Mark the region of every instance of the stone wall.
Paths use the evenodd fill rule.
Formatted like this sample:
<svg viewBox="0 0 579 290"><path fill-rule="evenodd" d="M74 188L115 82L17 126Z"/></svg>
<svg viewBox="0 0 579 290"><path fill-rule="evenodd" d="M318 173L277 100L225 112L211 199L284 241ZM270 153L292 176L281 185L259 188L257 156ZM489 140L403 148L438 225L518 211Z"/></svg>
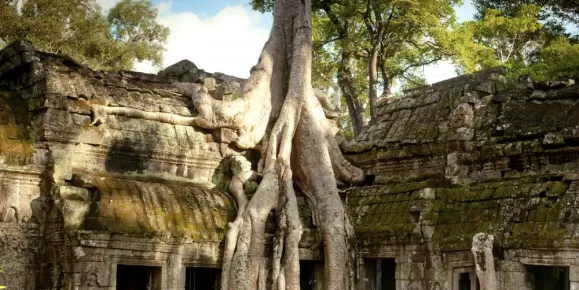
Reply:
<svg viewBox="0 0 579 290"><path fill-rule="evenodd" d="M0 267L5 271L0 276L0 285L5 284L11 289L115 289L116 264L163 266L163 289L176 289L182 286L185 265L219 266L220 245L225 232L226 223L237 214L232 199L222 191L229 177L228 156L245 157L222 140L223 130L206 131L202 129L118 116L108 116L106 126L92 126L90 104L104 104L153 112L165 112L188 116L195 114L192 103L176 79L129 72L95 72L65 57L38 52L25 42L18 42L0 51L0 249Z"/></svg>
<svg viewBox="0 0 579 290"><path fill-rule="evenodd" d="M373 176L373 185L347 190L347 203L356 224L357 235L365 257L391 257L397 260L397 289L457 289L452 280L456 272L475 268L470 250L473 236L481 231L495 236L495 255L501 289L532 289L529 273L525 272L526 265L570 266L571 289L579 289L579 202L579 89L577 85L550 91L531 90L522 84L506 78L503 69L497 68L472 75L468 75L408 92L401 98L382 102L378 109L378 118L371 123L366 133L343 147L349 159Z"/></svg>

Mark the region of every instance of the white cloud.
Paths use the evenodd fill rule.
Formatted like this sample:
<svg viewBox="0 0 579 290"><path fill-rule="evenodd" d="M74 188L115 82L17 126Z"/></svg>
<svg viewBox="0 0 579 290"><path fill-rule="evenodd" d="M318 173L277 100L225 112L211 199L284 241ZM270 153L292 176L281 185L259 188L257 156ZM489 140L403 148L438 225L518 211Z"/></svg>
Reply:
<svg viewBox="0 0 579 290"><path fill-rule="evenodd" d="M171 12L171 1L159 3L159 15L157 21L171 30L163 57L163 63L165 67L184 59L188 59L195 63L198 67L209 72L221 72L240 77L248 77L250 68L256 63L262 48L267 40L269 31L260 26L260 21L266 16L252 10L246 6L226 7L213 16L206 18L202 17L198 14L190 12ZM432 84L456 76L454 65L445 61L424 67L424 74L428 83ZM143 72L154 73L158 71L149 61L135 63L135 70ZM111 7L119 0L98 0L100 4L107 1Z"/></svg>
<svg viewBox="0 0 579 290"><path fill-rule="evenodd" d="M164 55L164 67L184 59L188 59L195 63L198 67L209 72L221 72L240 77L248 77L250 69L257 61L262 48L268 37L268 31L259 27L259 20L262 15L242 6L226 7L210 18L203 19L194 13L188 12L170 13L170 3L162 3L160 7L161 13L157 21L171 30ZM148 62L136 63L135 70L154 73L156 69Z"/></svg>
<svg viewBox="0 0 579 290"><path fill-rule="evenodd" d="M171 12L172 6L172 1L168 1L170 2L161 2L158 7L158 14L160 15L164 15Z"/></svg>
<svg viewBox="0 0 579 290"><path fill-rule="evenodd" d="M424 67L424 74L425 78L429 84L437 83L438 82L452 78L457 76L455 70L455 66L449 61L441 61L434 64L430 65Z"/></svg>
<svg viewBox="0 0 579 290"><path fill-rule="evenodd" d="M96 1L100 6L101 7L103 12L106 12L117 4L121 0L96 0Z"/></svg>

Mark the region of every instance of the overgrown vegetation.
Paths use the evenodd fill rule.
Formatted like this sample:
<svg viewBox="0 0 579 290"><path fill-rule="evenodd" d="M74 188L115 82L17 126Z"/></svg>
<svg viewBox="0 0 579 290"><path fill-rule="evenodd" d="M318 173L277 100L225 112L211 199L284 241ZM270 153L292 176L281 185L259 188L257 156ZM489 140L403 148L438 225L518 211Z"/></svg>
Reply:
<svg viewBox="0 0 579 290"><path fill-rule="evenodd" d="M545 10L552 9L532 4L517 5L516 9L512 6L506 4L497 6L488 1L475 0L474 3L479 10L476 20L466 22L460 25L459 30L466 43L470 43L467 50L463 51L458 63L461 72L469 72L501 65L507 67L510 75L515 78L524 74L540 80L550 80L564 76L569 77L579 74L579 45L576 38L565 30L563 24L572 25L567 21L550 14L546 15Z"/></svg>
<svg viewBox="0 0 579 290"><path fill-rule="evenodd" d="M95 69L131 69L136 60L142 61L147 60L158 66L162 65L162 54L169 30L156 22L157 11L150 0L123 0L118 3L105 15L95 0L0 0L0 45L6 45L17 39L25 39L31 41L37 49L53 53L67 55Z"/></svg>

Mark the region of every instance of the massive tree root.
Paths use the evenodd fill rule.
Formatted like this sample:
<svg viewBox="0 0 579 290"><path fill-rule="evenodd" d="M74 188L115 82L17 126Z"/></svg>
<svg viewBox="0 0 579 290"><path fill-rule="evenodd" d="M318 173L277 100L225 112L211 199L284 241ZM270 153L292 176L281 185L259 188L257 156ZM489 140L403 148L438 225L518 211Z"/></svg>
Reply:
<svg viewBox="0 0 579 290"><path fill-rule="evenodd" d="M474 257L477 277L480 283L480 289L485 290L498 290L498 283L495 270L493 251L494 236L483 233L478 233L473 238L472 246L471 250Z"/></svg>
<svg viewBox="0 0 579 290"><path fill-rule="evenodd" d="M135 109L93 106L93 125L104 122L106 114L113 114L142 118L175 124L200 126L208 129L224 127L236 130L238 137L234 142L239 148L246 149L260 147L261 155L257 173L250 170L237 171L229 187L238 204L238 214L234 222L229 224L225 242L221 286L223 290L264 290L269 280L273 290L299 290L299 243L302 232L294 186L296 185L306 197L321 236L325 263L325 290L354 289L355 281L354 272L355 262L353 242L353 231L338 192L338 185L347 185L362 181L364 173L343 158L326 117L337 117L336 112L330 109L327 98L312 88L311 79L312 52L311 17L311 0L275 0L274 22L269 39L263 49L257 65L252 68L251 75L238 92L241 97L233 101L222 101L212 98L207 89L201 85L193 85L192 99L199 116L187 117L172 114L143 112ZM275 211L277 229L275 234L270 266L265 267L266 223L271 211ZM247 180L255 179L259 173L262 177L258 189L249 201L243 190L243 185Z"/></svg>
<svg viewBox="0 0 579 290"><path fill-rule="evenodd" d="M349 251L353 233L338 192L337 183L348 184L363 180L363 172L353 166L342 157L326 118L331 112L323 107L323 100L311 86L311 13L310 1L296 0L277 0L274 14L274 24L269 41L264 48L260 62L266 59L273 59L273 75L269 78L272 109L270 123L262 139L263 178L256 193L247 203L238 184L232 189L240 205L238 218L231 224L227 235L223 260L222 289L261 289L267 279L263 266L263 260L266 241L265 234L266 221L271 211L275 210L277 223L270 276L273 289L299 289L299 260L298 245L301 235L301 227L294 188L294 180L308 199L321 233L325 260L325 281L326 289L338 290L347 289L354 286L352 271L353 263ZM289 74L289 80L283 76ZM246 177L240 176L240 181Z"/></svg>

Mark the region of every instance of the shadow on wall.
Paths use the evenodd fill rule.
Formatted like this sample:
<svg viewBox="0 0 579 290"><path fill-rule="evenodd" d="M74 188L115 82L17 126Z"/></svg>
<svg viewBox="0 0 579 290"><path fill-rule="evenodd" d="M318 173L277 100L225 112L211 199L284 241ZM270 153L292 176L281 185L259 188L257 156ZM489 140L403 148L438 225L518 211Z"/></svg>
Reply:
<svg viewBox="0 0 579 290"><path fill-rule="evenodd" d="M107 155L105 162L105 167L107 171L122 173L132 172L141 173L147 170L149 161L152 157L155 147L154 142L137 142L130 140L124 139L122 140L114 140L112 143Z"/></svg>

